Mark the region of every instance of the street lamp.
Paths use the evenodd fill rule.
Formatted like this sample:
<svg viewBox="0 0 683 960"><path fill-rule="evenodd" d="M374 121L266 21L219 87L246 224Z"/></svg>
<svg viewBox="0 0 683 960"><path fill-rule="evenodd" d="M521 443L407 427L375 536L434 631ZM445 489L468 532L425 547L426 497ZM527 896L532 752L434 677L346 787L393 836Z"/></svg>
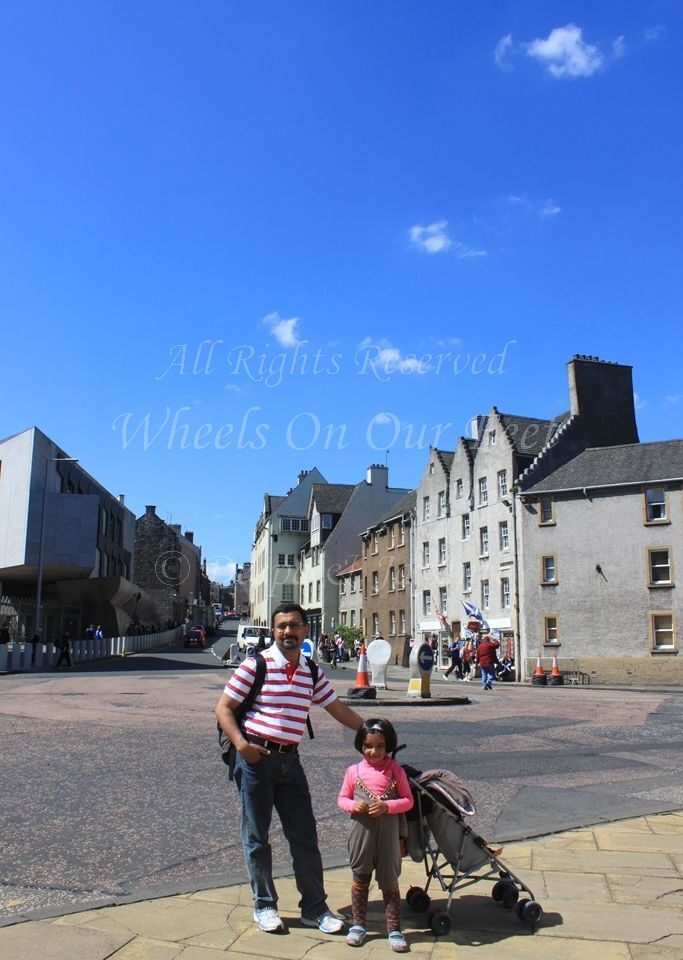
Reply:
<svg viewBox="0 0 683 960"><path fill-rule="evenodd" d="M34 635L39 638L42 629L41 618L42 592L43 567L44 563L44 542L47 496L47 488L48 472L50 463L78 463L78 458L47 458L45 465L41 519L39 549L35 610L35 620Z"/></svg>

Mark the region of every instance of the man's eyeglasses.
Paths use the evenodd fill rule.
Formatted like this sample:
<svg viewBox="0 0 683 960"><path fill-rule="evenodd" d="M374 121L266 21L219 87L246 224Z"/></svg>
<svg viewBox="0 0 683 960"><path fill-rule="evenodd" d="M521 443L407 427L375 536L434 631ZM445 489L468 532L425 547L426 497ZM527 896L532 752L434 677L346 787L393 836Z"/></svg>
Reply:
<svg viewBox="0 0 683 960"><path fill-rule="evenodd" d="M279 632L283 632L289 628L295 630L303 627L306 625L300 621L298 622L291 622L279 623L274 626L274 631Z"/></svg>

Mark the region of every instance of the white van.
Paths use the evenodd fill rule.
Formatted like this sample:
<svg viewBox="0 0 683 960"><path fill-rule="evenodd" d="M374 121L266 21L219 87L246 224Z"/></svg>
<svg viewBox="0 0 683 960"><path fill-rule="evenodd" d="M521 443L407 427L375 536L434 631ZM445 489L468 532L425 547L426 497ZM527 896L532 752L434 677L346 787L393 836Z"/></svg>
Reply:
<svg viewBox="0 0 683 960"><path fill-rule="evenodd" d="M265 649L273 642L269 627L240 623L237 633L237 641L240 652L245 652L249 645L259 650Z"/></svg>

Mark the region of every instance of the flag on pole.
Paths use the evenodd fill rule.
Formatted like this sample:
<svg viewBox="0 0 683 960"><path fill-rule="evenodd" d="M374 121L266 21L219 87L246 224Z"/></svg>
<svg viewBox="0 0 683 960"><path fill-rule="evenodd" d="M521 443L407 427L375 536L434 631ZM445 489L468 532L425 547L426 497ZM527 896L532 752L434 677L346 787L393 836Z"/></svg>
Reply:
<svg viewBox="0 0 683 960"><path fill-rule="evenodd" d="M446 616L441 609L437 606L435 606L435 611L438 619L444 631L450 636L451 634L451 629Z"/></svg>
<svg viewBox="0 0 683 960"><path fill-rule="evenodd" d="M480 624L482 629L489 629L489 625L479 607L475 604L471 602L462 600L461 602L468 618L476 619Z"/></svg>

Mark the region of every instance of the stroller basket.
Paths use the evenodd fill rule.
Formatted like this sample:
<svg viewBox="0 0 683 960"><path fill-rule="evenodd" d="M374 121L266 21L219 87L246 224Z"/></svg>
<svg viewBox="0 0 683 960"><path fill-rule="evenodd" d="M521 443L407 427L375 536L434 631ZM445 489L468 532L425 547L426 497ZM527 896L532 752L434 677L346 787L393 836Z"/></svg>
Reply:
<svg viewBox="0 0 683 960"><path fill-rule="evenodd" d="M430 885L435 881L448 896L445 909L431 912L430 927L436 935L443 936L451 930L450 908L456 891L481 881L492 882L491 896L495 902L508 909L516 908L517 916L534 930L544 915L530 888L507 867L499 857L500 851L492 848L464 821L463 816L474 813L474 805L466 791L465 799L460 791L456 797L449 795L448 782L440 771L428 771L417 778L409 775L409 781L415 800L415 806L408 822L408 851L414 861L424 861L427 880L424 889L411 886L406 898L409 908L419 913L428 910L431 902L428 892ZM429 779L433 772L436 781Z"/></svg>

